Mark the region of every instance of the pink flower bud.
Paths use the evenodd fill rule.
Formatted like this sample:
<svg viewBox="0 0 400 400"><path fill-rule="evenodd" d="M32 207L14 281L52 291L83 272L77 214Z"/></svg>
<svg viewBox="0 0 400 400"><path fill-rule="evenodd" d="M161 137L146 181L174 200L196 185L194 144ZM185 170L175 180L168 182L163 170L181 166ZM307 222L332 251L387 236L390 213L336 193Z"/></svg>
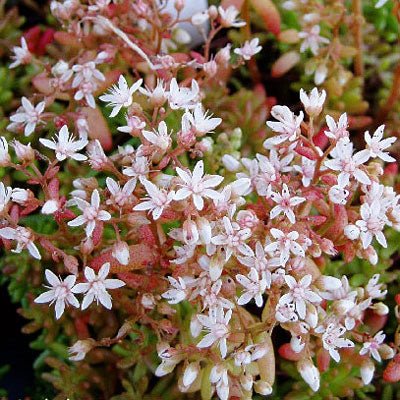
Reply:
<svg viewBox="0 0 400 400"><path fill-rule="evenodd" d="M304 380L311 388L314 392L317 392L319 388L320 384L320 374L318 370L314 365L311 359L301 359L297 364L297 368L300 374Z"/></svg>
<svg viewBox="0 0 400 400"><path fill-rule="evenodd" d="M185 6L185 0L175 0L174 2L174 6L177 11L181 11Z"/></svg>
<svg viewBox="0 0 400 400"><path fill-rule="evenodd" d="M361 375L364 385L365 385L369 384L372 380L374 374L375 368L375 366L371 359L367 359L362 362L360 369Z"/></svg>
<svg viewBox="0 0 400 400"><path fill-rule="evenodd" d="M34 151L31 147L30 142L28 145L24 145L18 141L15 140L12 145L13 145L14 149L16 155L22 162L27 163L34 161L35 157Z"/></svg>

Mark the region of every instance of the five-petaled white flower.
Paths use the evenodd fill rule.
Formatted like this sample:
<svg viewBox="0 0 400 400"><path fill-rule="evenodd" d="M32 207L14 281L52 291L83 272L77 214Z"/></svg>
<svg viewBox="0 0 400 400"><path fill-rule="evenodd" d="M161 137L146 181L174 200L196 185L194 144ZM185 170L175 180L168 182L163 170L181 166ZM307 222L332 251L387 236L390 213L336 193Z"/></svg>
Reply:
<svg viewBox="0 0 400 400"><path fill-rule="evenodd" d="M258 53L262 50L262 48L259 44L259 38L254 38L250 41L246 41L244 45L242 47L234 49L234 53L240 56L245 60L250 60L250 58L254 55Z"/></svg>
<svg viewBox="0 0 400 400"><path fill-rule="evenodd" d="M168 134L168 129L166 123L163 121L161 121L158 126L158 131L151 131L143 130L142 133L145 139L149 141L153 145L159 149L163 152L166 152L171 145L172 142L170 134Z"/></svg>
<svg viewBox="0 0 400 400"><path fill-rule="evenodd" d="M297 256L305 257L305 252L302 246L295 241L299 238L299 233L296 231L292 231L287 234L276 228L273 228L269 231L276 241L271 243L267 244L264 249L267 252L272 252L279 251L280 265L284 267L289 259L290 257L290 252Z"/></svg>
<svg viewBox="0 0 400 400"><path fill-rule="evenodd" d="M323 333L322 337L323 347L328 351L330 355L336 362L340 362L340 355L336 348L347 348L354 347L354 343L350 340L341 337L346 331L345 327L341 325L331 323L325 328L322 326L317 327L315 330L316 333Z"/></svg>
<svg viewBox="0 0 400 400"><path fill-rule="evenodd" d="M281 213L283 212L292 224L296 222L294 211L293 212L294 207L300 204L306 200L305 198L296 196L291 197L287 184L283 184L282 190L282 194L274 192L271 193L272 200L278 204L270 210L270 218L273 219Z"/></svg>
<svg viewBox="0 0 400 400"><path fill-rule="evenodd" d="M225 358L227 351L227 337L229 336L230 332L229 322L231 318L232 314L232 309L228 309L225 315L222 307L217 307L209 309L209 316L201 315L201 314L197 316L201 324L209 331L201 340L197 345L197 347L202 348L209 347L218 342L222 358Z"/></svg>
<svg viewBox="0 0 400 400"><path fill-rule="evenodd" d="M328 38L323 37L319 35L320 33L320 25L314 25L310 30L306 31L302 31L298 33L298 36L303 39L303 41L300 47L300 52L305 52L309 48L313 54L317 55L321 44L327 44L330 42Z"/></svg>
<svg viewBox="0 0 400 400"><path fill-rule="evenodd" d="M371 181L367 174L361 168L362 164L368 160L370 154L361 151L353 155L353 145L354 144L344 139L340 139L330 154L333 158L325 161L325 166L334 171L339 171L338 182L341 187L345 187L349 182L351 177L361 183L369 185Z"/></svg>
<svg viewBox="0 0 400 400"><path fill-rule="evenodd" d="M51 286L44 286L50 290L44 293L43 293L34 300L35 303L46 303L50 302L50 305L55 302L55 309L56 319L59 319L62 315L65 309L65 306L70 304L76 308L79 308L79 303L78 301L72 292L76 279L76 275L69 275L63 281L59 278L50 270L46 268L45 275L47 280Z"/></svg>
<svg viewBox="0 0 400 400"><path fill-rule="evenodd" d="M218 7L218 13L219 11L221 25L226 28L233 27L239 28L247 24L243 21L237 18L239 14L239 13L238 9L234 6L230 6L226 8L226 9L221 6Z"/></svg>
<svg viewBox="0 0 400 400"><path fill-rule="evenodd" d="M194 78L191 84L191 88L183 87L179 87L179 86L175 78L173 78L170 83L170 88L168 97L169 104L172 110L181 109L188 109L192 108L197 104L197 100L199 93L199 87L197 82Z"/></svg>
<svg viewBox="0 0 400 400"><path fill-rule="evenodd" d="M75 140L73 134L70 135L67 125L64 125L60 130L57 138L57 142L55 139L51 140L40 138L39 141L46 147L51 149L55 151L56 157L59 161L63 161L67 158L71 158L78 161L83 161L88 158L84 155L77 153L77 151L82 150L89 142L85 139Z"/></svg>
<svg viewBox="0 0 400 400"><path fill-rule="evenodd" d="M248 228L241 229L238 223L229 221L231 220L225 216L223 218L223 224L225 232L219 234L211 238L211 240L214 245L224 246L225 252L225 261L228 261L232 254L237 251L241 254L247 256L251 256L254 254L252 250L245 242L251 235L251 230Z"/></svg>
<svg viewBox="0 0 400 400"><path fill-rule="evenodd" d="M154 220L159 219L161 215L164 210L174 198L176 192L172 191L168 192L164 189L160 189L155 185L151 182L146 179L141 177L140 181L143 185L148 193L149 197L144 198L144 201L136 205L133 209L135 211L140 211L149 210L152 214Z"/></svg>
<svg viewBox="0 0 400 400"><path fill-rule="evenodd" d="M333 140L348 139L349 135L348 129L348 125L347 114L343 113L340 117L337 123L335 121L330 115L326 115L326 122L329 130L325 130L324 132L327 137Z"/></svg>
<svg viewBox="0 0 400 400"><path fill-rule="evenodd" d="M98 221L102 222L111 219L111 215L106 211L100 209L100 197L97 189L94 189L91 195L91 203L88 202L78 197L73 198L74 202L83 213L83 214L68 222L68 226L80 226L86 224L85 231L87 236L90 237L95 229L96 223Z"/></svg>
<svg viewBox="0 0 400 400"><path fill-rule="evenodd" d="M25 125L24 132L25 136L29 136L35 131L36 125L42 122L41 115L45 108L45 102L43 101L39 103L34 107L30 101L26 97L22 97L21 101L23 106L19 108L16 113L11 116L10 120L15 123L20 123ZM11 123L8 127L10 127Z"/></svg>
<svg viewBox="0 0 400 400"><path fill-rule="evenodd" d="M204 112L201 104L199 103L194 107L193 114L187 111L188 120L191 124L195 130L198 136L203 136L208 133L213 131L217 126L221 124L222 120L221 118L212 118L212 114L208 116L208 111Z"/></svg>
<svg viewBox="0 0 400 400"><path fill-rule="evenodd" d="M290 290L289 293L285 294L280 298L279 302L281 305L284 304L294 303L297 312L300 318L304 319L306 315L306 308L307 302L314 303L319 303L323 300L319 295L312 291L309 287L312 282L312 275L309 274L304 276L297 282L294 277L289 275L285 275L285 280Z"/></svg>
<svg viewBox="0 0 400 400"><path fill-rule="evenodd" d="M262 296L265 291L270 285L270 274L269 276L269 280L267 280L267 276L265 273L261 273L261 279L259 274L255 268L251 268L251 269L247 277L241 274L236 274L236 279L245 289L240 297L239 296L238 303L240 305L244 305L250 302L254 298L257 306L260 307L263 305L263 300Z"/></svg>
<svg viewBox="0 0 400 400"><path fill-rule="evenodd" d="M178 277L178 280L170 276L168 278L170 285L173 287L164 293L163 292L162 297L168 300L168 303L173 304L177 304L186 299L190 291L195 283L194 279L186 276L182 277Z"/></svg>
<svg viewBox="0 0 400 400"><path fill-rule="evenodd" d="M264 147L268 149L278 144L285 142L286 140L293 141L295 140L300 132L300 126L303 120L304 116L302 110L297 117L294 113L286 106L277 105L272 107L271 111L271 115L280 122L272 121L266 121L267 126L271 128L275 132L280 134L267 139L264 143Z"/></svg>
<svg viewBox="0 0 400 400"><path fill-rule="evenodd" d="M110 309L112 308L112 297L107 291L107 289L116 289L125 285L125 283L118 279L106 279L110 270L110 263L104 263L100 269L97 276L92 268L88 267L85 267L84 274L87 282L77 283L72 289L73 293L86 293L82 302L81 309L85 310L95 299L98 305L99 301L105 308Z"/></svg>
<svg viewBox="0 0 400 400"><path fill-rule="evenodd" d="M386 162L392 162L396 161L395 158L391 157L388 152L383 151L392 145L396 141L396 137L391 137L383 139L384 130L385 126L383 124L377 128L372 137L367 130L364 135L366 143L367 143L366 148L363 152L367 152L372 159L377 157Z"/></svg>
<svg viewBox="0 0 400 400"><path fill-rule="evenodd" d="M40 260L41 256L36 246L33 241L34 236L31 230L23 227L19 226L15 228L7 227L0 229L0 237L5 239L14 240L17 242L17 246L15 250L11 250L12 252L17 253L21 253L22 250L26 248L33 257Z"/></svg>
<svg viewBox="0 0 400 400"><path fill-rule="evenodd" d="M197 162L194 168L193 173L185 171L177 166L176 170L183 183L178 183L178 185L182 187L175 192L174 200L179 201L191 196L196 209L200 211L204 208L204 202L203 197L216 200L221 198L221 194L211 188L218 186L222 182L224 178L218 175L204 175L204 162L202 160Z"/></svg>
<svg viewBox="0 0 400 400"><path fill-rule="evenodd" d="M128 203L131 199L132 192L135 188L136 184L136 180L132 179L128 180L122 188L121 188L120 184L113 179L107 176L106 181L107 187L111 195L110 198L106 202L106 204L114 204L121 208Z"/></svg>
<svg viewBox="0 0 400 400"><path fill-rule="evenodd" d="M381 331L377 332L374 337L370 339L363 343L363 347L360 351L360 355L364 355L369 353L376 361L380 362L381 360L381 356L379 353L379 349L384 340L386 335Z"/></svg>
<svg viewBox="0 0 400 400"><path fill-rule="evenodd" d="M374 236L382 246L386 248L387 246L387 242L385 237L382 231L387 221L385 214L385 212L381 210L381 206L380 201L376 200L370 205L367 203L362 204L360 208L360 214L362 219L357 221L356 224L361 230L360 235L361 241L365 250L371 243Z"/></svg>
<svg viewBox="0 0 400 400"><path fill-rule="evenodd" d="M15 46L13 48L14 55L10 57L14 60L10 65L9 68L14 68L22 64L28 64L32 60L32 56L28 48L27 43L24 37L21 37L21 47Z"/></svg>
<svg viewBox="0 0 400 400"><path fill-rule="evenodd" d="M300 173L302 174L302 184L306 187L308 187L314 177L315 171L316 162L315 160L311 160L306 157L302 156L302 165L294 165L294 169Z"/></svg>
<svg viewBox="0 0 400 400"><path fill-rule="evenodd" d="M109 93L98 97L103 101L108 103L107 106L114 107L110 115L111 118L115 117L118 114L122 107L129 107L132 103L132 96L134 92L138 90L141 85L143 80L141 79L137 80L130 88L125 78L121 73L118 81L118 85L114 85L109 89Z"/></svg>

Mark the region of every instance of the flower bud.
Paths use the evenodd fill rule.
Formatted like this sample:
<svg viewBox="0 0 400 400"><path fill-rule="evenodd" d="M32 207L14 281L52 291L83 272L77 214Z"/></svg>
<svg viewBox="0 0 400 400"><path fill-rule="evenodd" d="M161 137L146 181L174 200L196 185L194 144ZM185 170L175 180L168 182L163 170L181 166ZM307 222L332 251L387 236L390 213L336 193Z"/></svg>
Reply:
<svg viewBox="0 0 400 400"><path fill-rule="evenodd" d="M33 161L34 161L35 157L34 151L31 147L30 142L28 145L24 145L18 141L15 140L12 145L13 145L14 149L16 155L19 160L25 163L29 163Z"/></svg>
<svg viewBox="0 0 400 400"><path fill-rule="evenodd" d="M218 14L218 10L216 6L212 5L211 5L208 10L208 13L211 19L213 19L213 20L217 18Z"/></svg>
<svg viewBox="0 0 400 400"><path fill-rule="evenodd" d="M67 255L63 257L63 261L66 268L70 273L76 276L78 275L78 267L79 263L75 256Z"/></svg>
<svg viewBox="0 0 400 400"><path fill-rule="evenodd" d="M78 340L74 345L69 348L69 353L72 355L68 358L73 361L79 361L83 360L88 352L94 347L95 343L96 342L92 339L87 339L83 340ZM74 355L72 354L77 353Z"/></svg>
<svg viewBox="0 0 400 400"><path fill-rule="evenodd" d="M385 343L382 343L380 347L379 352L382 358L383 359L385 360L393 358L395 354L395 352L392 347L391 347Z"/></svg>
<svg viewBox="0 0 400 400"><path fill-rule="evenodd" d="M351 240L357 240L359 237L360 233L360 229L356 225L350 224L351 225L347 225L344 229L344 233L347 238Z"/></svg>
<svg viewBox="0 0 400 400"><path fill-rule="evenodd" d="M297 364L297 368L300 374L304 380L311 388L314 392L317 392L319 388L320 384L320 374L318 370L314 365L311 359L301 359Z"/></svg>
<svg viewBox="0 0 400 400"><path fill-rule="evenodd" d="M186 387L190 386L193 383L197 377L200 371L200 366L198 362L193 362L188 364L184 371L182 381L183 385Z"/></svg>
<svg viewBox="0 0 400 400"><path fill-rule="evenodd" d="M360 369L362 379L364 384L365 385L369 384L372 380L374 374L375 368L375 366L371 359L367 359L362 362Z"/></svg>
<svg viewBox="0 0 400 400"><path fill-rule="evenodd" d="M240 164L238 160L237 160L232 156L228 154L226 154L222 157L222 161L224 165L227 170L232 172L236 171L240 168Z"/></svg>
<svg viewBox="0 0 400 400"><path fill-rule="evenodd" d="M226 65L230 60L231 52L231 44L229 44L217 52L215 59L218 64Z"/></svg>
<svg viewBox="0 0 400 400"><path fill-rule="evenodd" d="M240 381L241 385L245 391L249 391L252 389L253 383L253 379L251 375L245 373L240 376Z"/></svg>
<svg viewBox="0 0 400 400"><path fill-rule="evenodd" d="M315 72L314 81L316 85L318 85L322 84L325 80L328 73L328 70L325 64L320 64L322 65L318 66Z"/></svg>
<svg viewBox="0 0 400 400"><path fill-rule="evenodd" d="M254 389L256 392L257 393L266 396L264 395L268 395L272 393L272 387L268 382L260 380L259 380L254 383Z"/></svg>
<svg viewBox="0 0 400 400"><path fill-rule="evenodd" d="M185 0L175 0L174 3L174 7L178 12L182 10L185 6Z"/></svg>
<svg viewBox="0 0 400 400"><path fill-rule="evenodd" d="M210 60L210 61L203 64L203 69L205 73L208 77L212 77L215 76L218 70L218 68L217 64L215 60Z"/></svg>
<svg viewBox="0 0 400 400"><path fill-rule="evenodd" d="M371 306L370 305L370 309L373 309L376 314L382 316L386 315L389 313L389 309L387 305L381 302L377 302L379 303L376 303Z"/></svg>

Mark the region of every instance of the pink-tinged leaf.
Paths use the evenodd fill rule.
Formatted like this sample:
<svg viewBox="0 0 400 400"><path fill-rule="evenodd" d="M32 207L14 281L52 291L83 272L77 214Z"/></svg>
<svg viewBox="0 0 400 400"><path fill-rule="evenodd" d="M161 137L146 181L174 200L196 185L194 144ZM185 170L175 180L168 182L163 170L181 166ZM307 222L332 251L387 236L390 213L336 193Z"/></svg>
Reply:
<svg viewBox="0 0 400 400"><path fill-rule="evenodd" d="M59 31L61 32L55 32L54 34L54 38L58 43L74 48L78 49L83 47L83 45L81 41L79 41L76 35L71 33L63 32Z"/></svg>
<svg viewBox="0 0 400 400"><path fill-rule="evenodd" d="M297 361L303 358L304 356L305 351L304 350L298 353L294 352L294 351L291 346L290 343L286 343L282 345L281 345L278 351L281 357L291 361Z"/></svg>
<svg viewBox="0 0 400 400"><path fill-rule="evenodd" d="M112 147L112 137L108 125L99 108L94 109L90 107L83 107L82 112L85 116L87 120L89 128L88 136L92 139L98 139L100 142L104 150L110 150Z"/></svg>
<svg viewBox="0 0 400 400"><path fill-rule="evenodd" d="M48 185L49 193L52 199L57 199L59 196L59 182L58 178L55 178L51 180Z"/></svg>
<svg viewBox="0 0 400 400"><path fill-rule="evenodd" d="M104 227L103 223L101 223L97 222L92 235L93 245L96 246L99 244L102 239L104 228Z"/></svg>
<svg viewBox="0 0 400 400"><path fill-rule="evenodd" d="M240 11L243 5L244 1L245 0L224 0L221 2L221 6L225 9L226 9L230 6L235 6L237 10L239 10Z"/></svg>
<svg viewBox="0 0 400 400"><path fill-rule="evenodd" d="M299 141L296 146L295 151L299 154L309 159L314 161L317 160L317 157L313 149L312 149L306 145L303 145L303 143Z"/></svg>
<svg viewBox="0 0 400 400"><path fill-rule="evenodd" d="M256 11L261 17L263 19L266 26L269 31L276 35L279 35L281 28L281 23L279 11L271 0L249 0Z"/></svg>
<svg viewBox="0 0 400 400"><path fill-rule="evenodd" d="M37 90L41 93L45 94L47 96L54 95L51 97L53 102L54 100L53 96L56 96L56 98L67 101L70 99L70 95L67 93L56 93L55 94L54 89L51 85L51 81L49 77L47 76L45 72L42 73L38 75L36 75L33 79L32 77L32 82L36 90ZM49 104L47 98L46 99L46 106L50 105Z"/></svg>
<svg viewBox="0 0 400 400"><path fill-rule="evenodd" d="M392 382L390 383L398 382L400 379L400 354L397 354L394 358L394 359L390 361L385 370L383 373L383 379L387 382Z"/></svg>
<svg viewBox="0 0 400 400"><path fill-rule="evenodd" d="M321 349L318 350L317 355L317 365L320 372L324 372L328 370L330 362L330 356L327 350L321 348Z"/></svg>
<svg viewBox="0 0 400 400"><path fill-rule="evenodd" d="M273 65L271 69L271 76L275 78L276 78L280 77L286 73L296 65L300 60L300 54L295 51L291 51L284 54L278 58Z"/></svg>

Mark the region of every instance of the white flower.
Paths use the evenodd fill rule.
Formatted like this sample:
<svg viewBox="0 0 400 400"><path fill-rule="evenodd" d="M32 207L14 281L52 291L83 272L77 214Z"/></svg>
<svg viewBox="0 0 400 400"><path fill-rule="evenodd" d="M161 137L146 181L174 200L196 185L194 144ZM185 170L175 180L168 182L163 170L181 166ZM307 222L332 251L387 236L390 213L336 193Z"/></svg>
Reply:
<svg viewBox="0 0 400 400"><path fill-rule="evenodd" d="M125 283L118 279L106 279L110 270L110 263L104 263L100 269L97 276L92 268L89 267L85 267L84 274L87 282L79 283L72 288L73 293L86 293L82 302L81 309L85 310L95 299L98 305L99 302L108 309L112 309L112 300L111 296L107 291L107 289L114 289L119 288L125 285Z"/></svg>
<svg viewBox="0 0 400 400"><path fill-rule="evenodd" d="M146 125L146 123L136 116L128 116L127 114L126 119L127 124L126 126L118 127L117 128L118 131L127 133L131 134L133 133L136 137L136 133L140 133L142 130Z"/></svg>
<svg viewBox="0 0 400 400"><path fill-rule="evenodd" d="M39 103L34 107L30 101L26 97L22 97L21 101L23 106L19 108L16 113L11 116L10 119L11 121L25 125L24 132L25 136L29 136L34 132L36 125L42 122L41 118L40 118L45 108L45 101Z"/></svg>
<svg viewBox="0 0 400 400"><path fill-rule="evenodd" d="M144 130L142 131L142 135L152 144L161 150L163 153L167 151L171 145L172 142L170 134L168 134L168 129L166 123L163 121L161 121L158 126L158 131L153 131L155 132Z"/></svg>
<svg viewBox="0 0 400 400"><path fill-rule="evenodd" d="M0 182L0 214L5 209L9 202L13 191L11 187L5 187L3 183L4 182Z"/></svg>
<svg viewBox="0 0 400 400"><path fill-rule="evenodd" d="M77 64L72 67L73 72L75 72L75 76L72 83L72 87L75 88L79 86L83 83L87 83L93 81L94 84L96 80L105 81L105 77L100 71L96 69L96 64L94 61L90 61L83 64Z"/></svg>
<svg viewBox="0 0 400 400"><path fill-rule="evenodd" d="M8 165L9 164L11 160L10 156L8 152L8 144L6 139L2 136L0 136L0 167L4 167Z"/></svg>
<svg viewBox="0 0 400 400"><path fill-rule="evenodd" d="M95 170L100 170L104 168L107 164L108 160L98 139L97 139L90 142L87 148L87 152L89 159L89 163L91 167Z"/></svg>
<svg viewBox="0 0 400 400"><path fill-rule="evenodd" d="M173 304L177 304L186 299L191 289L195 283L194 279L186 276L182 277L178 277L178 279L172 278L174 277L169 276L168 279L172 288L163 293L162 297L168 300L168 303Z"/></svg>
<svg viewBox="0 0 400 400"><path fill-rule="evenodd" d="M13 48L14 55L10 57L14 60L14 62L10 64L9 68L14 68L22 64L28 64L32 60L32 56L28 48L27 43L24 37L21 37L21 47L15 46Z"/></svg>
<svg viewBox="0 0 400 400"><path fill-rule="evenodd" d="M41 256L36 246L33 241L33 234L29 229L22 227L17 226L15 229L10 227L0 228L0 237L6 239L13 240L17 241L17 245L16 249L11 251L15 253L21 253L22 250L26 248L33 257L40 260Z"/></svg>
<svg viewBox="0 0 400 400"><path fill-rule="evenodd" d="M212 368L209 379L211 383L216 385L217 394L220 400L229 400L230 385L229 387L228 371L226 367L222 364L217 364Z"/></svg>
<svg viewBox="0 0 400 400"><path fill-rule="evenodd" d="M287 234L276 228L272 228L270 231L271 235L276 239L276 241L266 245L264 249L267 252L274 251L279 251L280 265L284 267L289 259L290 257L290 252L297 256L305 257L305 252L301 245L296 242L299 237L298 231L292 231Z"/></svg>
<svg viewBox="0 0 400 400"><path fill-rule="evenodd" d="M348 339L343 338L341 337L346 331L345 327L341 325L337 325L331 322L325 329L321 326L316 328L317 333L323 333L322 337L323 347L328 351L330 355L336 362L340 362L340 355L336 348L347 348L354 347L354 343Z"/></svg>
<svg viewBox="0 0 400 400"><path fill-rule="evenodd" d="M208 116L208 111L204 112L201 104L200 103L195 106L193 113L194 114L187 112L188 119L196 131L199 136L203 136L208 133L212 132L217 126L221 124L222 120L221 118L212 118L212 114Z"/></svg>
<svg viewBox="0 0 400 400"><path fill-rule="evenodd" d="M378 284L379 278L380 278L380 274L374 274L372 278L369 280L367 285L365 289L369 297L373 299L375 298L379 298L383 297L387 294L387 290L383 291L379 289L382 287L382 284Z"/></svg>
<svg viewBox="0 0 400 400"><path fill-rule="evenodd" d="M182 382L185 387L188 387L194 382L198 375L200 371L200 366L198 362L193 362L188 364L184 371L182 379Z"/></svg>
<svg viewBox="0 0 400 400"><path fill-rule="evenodd" d="M282 323L290 322L294 322L298 321L298 316L295 311L295 307L296 308L294 303L278 303L276 307L276 311L275 316L278 321Z"/></svg>
<svg viewBox="0 0 400 400"><path fill-rule="evenodd" d="M74 361L79 361L83 360L88 352L93 348L95 343L93 339L85 339L83 340L79 340L75 342L73 346L69 347L69 351L70 355L69 360Z"/></svg>
<svg viewBox="0 0 400 400"><path fill-rule="evenodd" d="M254 55L258 53L262 50L262 46L259 45L259 38L255 38L250 41L246 41L244 45L240 48L236 48L234 49L234 53L239 55L239 56L243 57L244 60L250 60L250 58Z"/></svg>
<svg viewBox="0 0 400 400"><path fill-rule="evenodd" d="M88 158L84 155L77 153L77 151L82 150L88 143L86 139L75 140L73 134L69 135L69 133L67 125L63 125L63 127L61 128L57 137L57 142L55 139L51 140L40 138L39 141L46 147L51 149L55 151L56 157L59 161L63 161L67 158L71 158L79 161L83 161Z"/></svg>
<svg viewBox="0 0 400 400"><path fill-rule="evenodd" d="M150 89L146 86L145 88L140 87L139 89L140 93L141 93L149 98L152 105L156 107L160 107L164 104L167 99L169 94L166 90L164 81L158 78L156 87L154 89Z"/></svg>
<svg viewBox="0 0 400 400"><path fill-rule="evenodd" d="M46 288L51 289L37 297L34 301L36 303L46 303L50 302L50 306L54 302L56 302L55 309L56 319L60 318L64 312L65 306L70 304L76 308L79 308L79 303L78 301L71 291L74 286L76 280L76 276L72 275L67 276L64 281L59 278L50 270L46 268L45 272L46 278L51 286L46 286Z"/></svg>
<svg viewBox="0 0 400 400"><path fill-rule="evenodd" d="M306 187L308 187L314 177L315 171L316 161L308 159L308 158L303 156L302 159L302 166L296 165L295 164L293 168L297 171L302 174L302 184Z"/></svg>
<svg viewBox="0 0 400 400"><path fill-rule="evenodd" d="M305 52L309 48L313 54L316 55L318 54L320 44L327 44L330 42L327 38L319 36L320 30L320 25L314 25L310 30L306 31L302 31L298 33L298 36L303 39L304 39L300 47L300 52Z"/></svg>
<svg viewBox="0 0 400 400"><path fill-rule="evenodd" d="M74 197L73 199L78 207L83 213L83 214L68 222L68 226L80 226L86 224L85 230L87 237L91 236L95 228L97 221L106 221L111 219L111 215L105 210L100 210L100 197L97 189L92 191L91 199L91 203L88 202L78 197Z"/></svg>
<svg viewBox="0 0 400 400"><path fill-rule="evenodd" d="M12 201L23 206L25 205L27 201L31 198L32 194L33 193L29 190L17 188L13 188L11 196ZM2 205L1 196L1 185L0 188L0 213L1 211L1 203Z"/></svg>
<svg viewBox="0 0 400 400"><path fill-rule="evenodd" d="M224 178L218 175L204 175L204 163L202 160L197 162L194 168L193 173L185 171L177 166L176 170L183 183L177 184L182 187L177 191L174 197L176 201L182 200L188 197L192 197L195 207L200 211L203 209L204 205L203 197L214 199L221 199L221 194L210 188L218 186L222 182Z"/></svg>
<svg viewBox="0 0 400 400"><path fill-rule="evenodd" d="M385 237L382 231L387 221L385 214L381 209L379 201L375 201L370 205L366 203L361 205L360 209L360 213L362 220L357 220L356 225L361 229L360 237L365 250L371 243L374 236L382 246L386 248L387 246L387 242Z"/></svg>
<svg viewBox="0 0 400 400"><path fill-rule="evenodd" d="M245 242L251 235L251 230L248 228L241 229L239 225L235 222L231 222L228 217L224 216L223 219L223 224L225 232L215 236L211 240L214 245L223 246L225 251L225 261L228 261L232 254L237 251L242 254L248 256L253 255L253 251Z"/></svg>
<svg viewBox="0 0 400 400"><path fill-rule="evenodd" d="M149 210L152 214L154 220L159 219L161 215L164 210L170 203L173 199L175 195L174 191L167 192L165 189L160 189L155 185L151 182L144 178L141 178L140 181L144 186L149 197L144 198L144 201L140 203L133 208L134 211L140 211Z"/></svg>
<svg viewBox="0 0 400 400"><path fill-rule="evenodd" d="M110 115L111 118L115 117L118 114L122 107L129 107L132 103L132 96L134 92L138 90L144 80L140 79L134 83L130 88L125 78L121 73L118 82L118 86L114 85L109 89L109 93L101 96L98 98L101 100L108 103L107 106L114 107Z"/></svg>
<svg viewBox="0 0 400 400"><path fill-rule="evenodd" d="M311 290L309 287L312 282L312 275L308 274L310 275L306 275L297 282L296 282L295 278L289 275L285 275L285 280L290 290L289 293L285 294L280 298L279 303L284 304L294 303L297 312L300 318L303 319L306 317L306 306L307 302L318 303L322 301L322 298Z"/></svg>
<svg viewBox="0 0 400 400"><path fill-rule="evenodd" d="M92 108L96 108L96 104L95 101L93 94L97 89L97 83L94 81L83 81L79 86L79 90L75 93L74 98L74 100L81 101L79 100L85 99L86 103Z"/></svg>
<svg viewBox="0 0 400 400"><path fill-rule="evenodd" d="M326 97L326 93L324 89L319 93L317 88L313 88L311 91L309 97L303 89L300 89L300 98L308 115L315 117L319 115L321 111L324 104Z"/></svg>
<svg viewBox="0 0 400 400"><path fill-rule="evenodd" d="M173 371L176 365L181 361L182 357L179 351L169 346L169 344L165 342L159 342L157 345L157 352L160 359L162 360L160 365L156 368L155 374L157 377L161 377Z"/></svg>
<svg viewBox="0 0 400 400"><path fill-rule="evenodd" d="M149 170L149 162L146 157L142 156L139 156L136 154L132 162L132 165L123 169L123 174L128 175L126 176L132 177L136 180L141 177L145 177L148 174Z"/></svg>
<svg viewBox="0 0 400 400"><path fill-rule="evenodd" d="M344 139L340 139L330 154L334 158L325 161L325 165L330 169L335 171L339 171L338 183L341 187L345 187L349 182L351 177L352 177L361 183L369 185L371 182L368 176L361 168L362 164L368 160L369 155L361 151L353 155L353 143L349 142Z"/></svg>
<svg viewBox="0 0 400 400"><path fill-rule="evenodd" d="M277 105L272 107L271 111L271 115L280 122L272 121L267 121L267 126L271 128L275 132L279 133L279 135L271 137L264 142L264 148L270 148L272 144L272 146L285 142L286 140L293 141L297 138L297 136L300 132L300 126L303 120L304 116L303 112L300 112L298 116L293 115L295 114L286 106Z"/></svg>
<svg viewBox="0 0 400 400"><path fill-rule="evenodd" d="M198 318L202 325L209 331L201 340L197 345L197 347L202 348L209 347L213 345L214 343L218 343L222 358L225 358L227 353L227 339L230 333L229 321L230 321L232 314L232 309L228 309L225 315L222 307L218 307L209 309L209 316L202 315L198 315Z"/></svg>
<svg viewBox="0 0 400 400"><path fill-rule="evenodd" d="M235 6L229 6L229 7L225 9L221 6L218 7L218 13L219 11L221 25L226 28L232 27L236 27L237 28L246 25L246 22L237 19L239 12Z"/></svg>
<svg viewBox="0 0 400 400"><path fill-rule="evenodd" d="M292 224L296 222L294 211L293 212L294 207L300 204L306 200L305 198L296 196L291 197L287 184L283 184L282 190L282 194L274 192L271 193L272 200L278 204L270 210L270 219L273 219L281 213L283 212Z"/></svg>
<svg viewBox="0 0 400 400"><path fill-rule="evenodd" d="M127 243L122 241L116 241L112 249L112 256L122 265L128 265L130 260L130 252L129 247Z"/></svg>
<svg viewBox="0 0 400 400"><path fill-rule="evenodd" d="M170 83L170 88L168 98L169 104L172 110L180 109L184 109L193 108L197 104L197 100L199 93L199 87L197 81L193 78L190 89L186 87L179 87L179 86L175 78L173 78Z"/></svg>
<svg viewBox="0 0 400 400"><path fill-rule="evenodd" d="M266 288L269 288L271 281L266 279L266 274L261 274L261 280L259 274L255 268L251 268L251 269L247 277L241 274L236 274L236 279L245 289L244 291L238 300L238 305L243 305L248 303L254 298L257 306L260 307L263 305L263 300L262 296L264 293Z"/></svg>
<svg viewBox="0 0 400 400"><path fill-rule="evenodd" d="M329 138L335 140L346 139L349 137L349 133L347 129L348 127L347 114L343 113L340 117L337 123L334 120L330 115L326 115L326 122L329 129L324 131L325 135Z"/></svg>
<svg viewBox="0 0 400 400"><path fill-rule="evenodd" d="M385 338L385 334L381 331L379 331L374 337L370 339L363 343L363 347L360 351L360 355L364 355L369 353L376 361L380 362L381 360L381 355L379 354L379 350Z"/></svg>
<svg viewBox="0 0 400 400"><path fill-rule="evenodd" d="M387 162L393 162L397 160L392 157L386 152L384 150L391 146L396 140L396 137L390 137L383 140L383 135L385 126L382 125L377 128L372 137L370 135L368 131L365 132L365 140L367 144L366 149L364 151L368 152L371 158L375 158L377 157Z"/></svg>
<svg viewBox="0 0 400 400"><path fill-rule="evenodd" d="M131 199L132 192L135 188L136 184L136 180L132 179L128 180L124 185L121 190L120 184L113 179L107 176L106 180L106 184L111 196L106 202L106 204L114 204L121 208L128 203Z"/></svg>

